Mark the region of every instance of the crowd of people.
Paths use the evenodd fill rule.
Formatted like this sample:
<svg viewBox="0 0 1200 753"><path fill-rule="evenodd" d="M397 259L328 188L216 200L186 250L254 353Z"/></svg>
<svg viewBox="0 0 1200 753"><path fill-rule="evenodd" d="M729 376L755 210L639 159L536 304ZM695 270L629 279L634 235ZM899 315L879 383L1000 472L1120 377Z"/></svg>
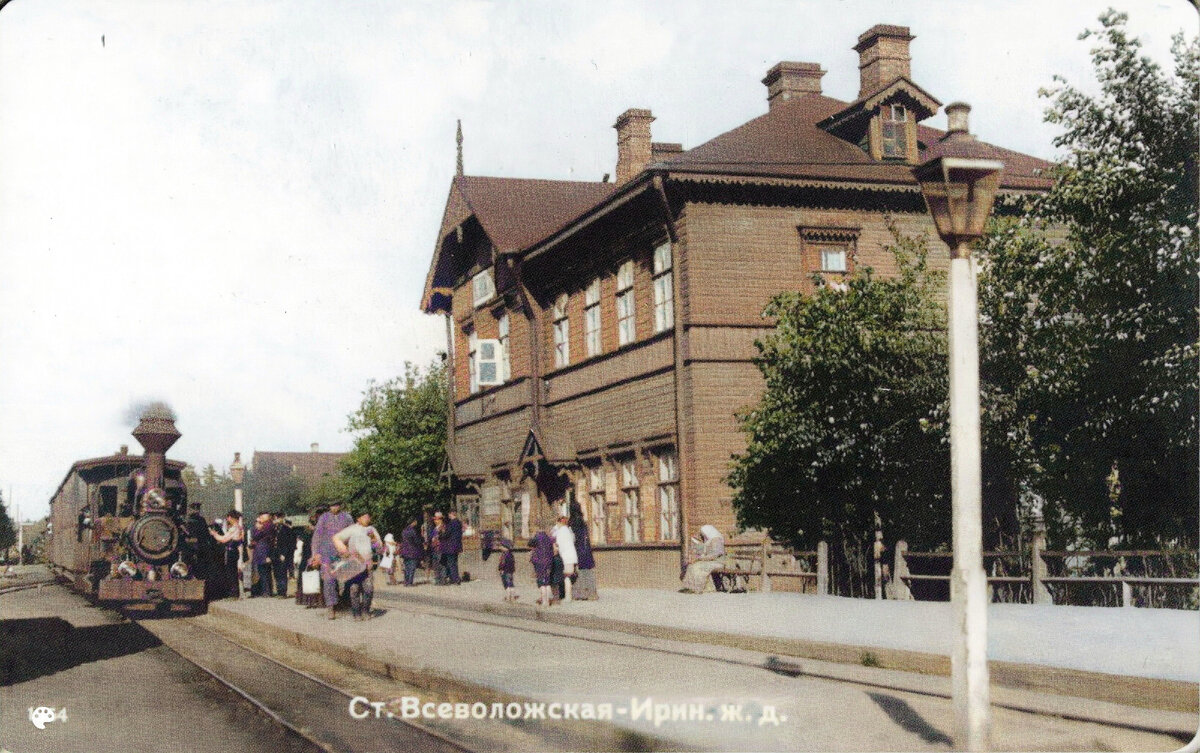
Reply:
<svg viewBox="0 0 1200 753"><path fill-rule="evenodd" d="M397 538L392 532L382 536L371 523L371 514L365 510L349 511L338 501L314 510L307 526L292 526L281 513L260 513L247 532L241 514L231 509L223 519L205 527L202 518L191 535L211 550L209 573L214 597L238 597L245 584L251 597L287 597L289 582L294 579L296 603L310 607L325 607L329 620L337 618L339 604L347 602L355 620L371 619L375 569L384 572L390 585L415 586L418 568L426 571L430 582L440 585L457 585L470 576L459 572L459 558L463 550L464 525L455 511L426 511L424 519L410 518ZM587 525L579 505L572 503L567 514L548 524L527 542L539 594L538 605L548 606L564 601L598 599L595 563ZM515 542L490 532L483 535L483 559L493 552L499 553L498 567L504 602L517 600Z"/></svg>

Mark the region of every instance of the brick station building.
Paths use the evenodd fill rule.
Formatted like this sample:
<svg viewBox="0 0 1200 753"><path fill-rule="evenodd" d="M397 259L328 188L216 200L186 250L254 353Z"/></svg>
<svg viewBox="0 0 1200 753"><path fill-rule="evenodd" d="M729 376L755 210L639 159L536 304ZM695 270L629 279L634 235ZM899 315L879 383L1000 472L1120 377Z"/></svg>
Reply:
<svg viewBox="0 0 1200 753"><path fill-rule="evenodd" d="M878 24L858 37L861 79L859 97L850 103L823 95L818 63L780 62L766 73L767 113L692 149L652 141L650 110L629 108L616 121L618 156L615 183L474 177L460 173L453 179L423 296L424 311L446 315L453 393L448 434L449 476L469 531L499 530L521 543L572 500L580 502L589 523L602 584L675 586L688 541L706 523L731 533L736 523L726 482L731 455L746 447L734 413L757 402L763 388L753 344L772 330L760 314L770 297L783 290L812 290L814 272L832 281L865 266L884 276L895 272L886 217L905 233L930 237L933 267L946 267L949 252L937 238L910 169L944 132L919 124L937 113L942 103L910 79L909 28ZM982 152L1005 163L1002 192L1038 191L1049 187L1044 160L984 144Z"/></svg>

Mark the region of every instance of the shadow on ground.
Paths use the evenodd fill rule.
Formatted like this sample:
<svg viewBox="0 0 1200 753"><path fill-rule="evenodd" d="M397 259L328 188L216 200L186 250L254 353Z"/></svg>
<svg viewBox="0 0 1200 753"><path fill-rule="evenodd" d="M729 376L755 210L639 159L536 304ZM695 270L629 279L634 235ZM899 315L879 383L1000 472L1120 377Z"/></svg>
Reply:
<svg viewBox="0 0 1200 753"><path fill-rule="evenodd" d="M953 745L952 739L944 733L931 725L904 700L889 695L872 692L866 693L891 719L904 729L920 736L926 742Z"/></svg>
<svg viewBox="0 0 1200 753"><path fill-rule="evenodd" d="M0 620L0 686L15 685L59 672L83 664L133 654L161 645L158 639L135 623L124 623L76 628L60 617Z"/></svg>

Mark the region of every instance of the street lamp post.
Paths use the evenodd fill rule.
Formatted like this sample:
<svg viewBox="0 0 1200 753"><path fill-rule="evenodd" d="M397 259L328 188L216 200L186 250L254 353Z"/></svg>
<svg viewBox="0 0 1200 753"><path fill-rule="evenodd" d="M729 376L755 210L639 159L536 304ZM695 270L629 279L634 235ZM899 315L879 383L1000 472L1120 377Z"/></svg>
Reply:
<svg viewBox="0 0 1200 753"><path fill-rule="evenodd" d="M249 563L243 556L249 543L248 538L250 529L245 518L243 506L243 493L242 484L244 479L245 467L240 458L240 452L235 452L235 457L230 466L230 475L234 484L234 509L242 516L241 523L243 530L243 542L239 549L239 563L242 575L239 584L239 594L244 597L250 588L252 573Z"/></svg>
<svg viewBox="0 0 1200 753"><path fill-rule="evenodd" d="M939 235L951 250L948 286L948 302L953 572L951 579L951 597L954 608L955 634L952 661L952 688L955 719L954 744L958 750L987 751L990 737L989 683L987 661L987 582L982 560L982 536L977 281L976 261L971 255L971 243L981 237L995 198L1003 168L968 132L968 104L954 103L946 107L949 124L947 136L926 150L926 161L913 170Z"/></svg>

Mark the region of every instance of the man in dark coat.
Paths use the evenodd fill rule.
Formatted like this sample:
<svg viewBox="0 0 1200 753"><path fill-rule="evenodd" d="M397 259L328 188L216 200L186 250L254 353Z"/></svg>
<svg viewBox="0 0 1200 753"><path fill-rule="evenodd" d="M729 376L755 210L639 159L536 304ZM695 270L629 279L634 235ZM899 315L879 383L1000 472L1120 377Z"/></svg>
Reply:
<svg viewBox="0 0 1200 753"><path fill-rule="evenodd" d="M272 569L271 554L274 544L274 537L275 529L270 513L261 513L257 519L252 534L252 546L251 563L258 576L258 581L252 585L251 596L267 596L271 595Z"/></svg>
<svg viewBox="0 0 1200 753"><path fill-rule="evenodd" d="M418 522L416 518L412 518L402 532L399 553L404 563L404 586L413 586L416 567L424 555L424 549L421 535L418 529Z"/></svg>
<svg viewBox="0 0 1200 753"><path fill-rule="evenodd" d="M276 593L280 597L286 597L288 582L293 563L296 540L295 532L281 512L273 513L275 530L274 537L274 543L271 554Z"/></svg>
<svg viewBox="0 0 1200 753"><path fill-rule="evenodd" d="M458 559L462 549L463 526L455 510L451 510L448 514L449 519L441 533L439 534L443 573L450 583L457 585L461 583L458 567Z"/></svg>

